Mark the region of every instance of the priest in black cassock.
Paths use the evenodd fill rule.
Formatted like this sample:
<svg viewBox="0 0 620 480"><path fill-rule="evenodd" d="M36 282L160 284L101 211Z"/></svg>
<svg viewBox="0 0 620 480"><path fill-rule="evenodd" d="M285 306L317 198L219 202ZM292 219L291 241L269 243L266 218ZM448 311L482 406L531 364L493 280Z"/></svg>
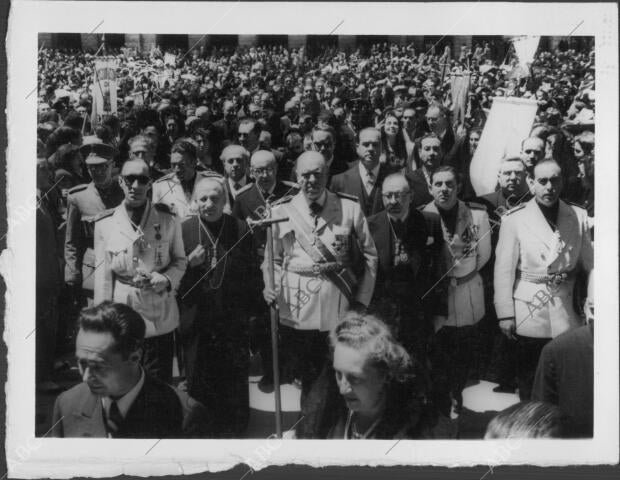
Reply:
<svg viewBox="0 0 620 480"><path fill-rule="evenodd" d="M188 393L205 405L209 414L209 423L205 428L213 438L239 438L246 428L249 414L248 377L249 351L249 316L254 311L260 294L250 266L256 263L253 259L252 237L246 223L223 212L226 201L226 190L222 181L216 178L205 178L196 185L194 193L197 214L189 217L182 224L183 239L188 262L188 267L179 292L180 302L182 306L182 330L187 376Z"/></svg>

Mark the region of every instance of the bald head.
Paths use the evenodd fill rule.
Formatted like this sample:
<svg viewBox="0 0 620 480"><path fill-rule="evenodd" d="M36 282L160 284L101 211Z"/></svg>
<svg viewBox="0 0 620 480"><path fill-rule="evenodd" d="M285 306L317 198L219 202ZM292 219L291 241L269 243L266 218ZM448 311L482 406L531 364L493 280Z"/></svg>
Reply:
<svg viewBox="0 0 620 480"><path fill-rule="evenodd" d="M257 184L263 192L270 192L276 183L277 165L275 156L271 151L263 150L259 150L252 155L250 162L250 168L251 174L256 180Z"/></svg>
<svg viewBox="0 0 620 480"><path fill-rule="evenodd" d="M327 171L325 158L321 153L314 151L306 151L299 156L296 163L296 167L297 179L303 193L307 200L311 201L315 201L319 199L325 190L327 181Z"/></svg>
<svg viewBox="0 0 620 480"><path fill-rule="evenodd" d="M384 179L382 187L382 195L384 205L389 216L399 220L405 220L409 212L412 199L411 189L409 183L403 174L391 174Z"/></svg>
<svg viewBox="0 0 620 480"><path fill-rule="evenodd" d="M221 218L226 204L226 191L223 183L224 181L223 177L217 177L213 176L209 177L201 178L197 183L194 190L193 199L195 204L195 208L203 219L208 222L215 222Z"/></svg>

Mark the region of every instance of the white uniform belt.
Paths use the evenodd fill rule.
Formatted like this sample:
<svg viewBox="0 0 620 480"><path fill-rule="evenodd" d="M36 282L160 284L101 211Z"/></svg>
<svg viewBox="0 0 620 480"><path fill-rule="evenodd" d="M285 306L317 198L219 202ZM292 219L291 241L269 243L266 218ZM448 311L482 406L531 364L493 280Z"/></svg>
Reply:
<svg viewBox="0 0 620 480"><path fill-rule="evenodd" d="M461 277L450 277L450 282L452 286L460 285L466 283L477 275L478 272L475 268L474 270L467 274Z"/></svg>
<svg viewBox="0 0 620 480"><path fill-rule="evenodd" d="M567 272L559 273L542 274L527 272L521 270L517 270L517 278L528 282L540 284L552 284L557 286L573 277L573 271Z"/></svg>
<svg viewBox="0 0 620 480"><path fill-rule="evenodd" d="M323 273L338 271L345 267L341 262L324 262L322 263L316 263L308 265L299 265L291 264L287 265L286 270L290 272L296 273L302 275L319 275Z"/></svg>

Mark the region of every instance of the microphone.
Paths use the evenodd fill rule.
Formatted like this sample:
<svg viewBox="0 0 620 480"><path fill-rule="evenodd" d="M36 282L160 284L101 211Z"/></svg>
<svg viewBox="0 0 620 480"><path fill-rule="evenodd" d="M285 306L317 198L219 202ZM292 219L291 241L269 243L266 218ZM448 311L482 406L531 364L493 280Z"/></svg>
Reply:
<svg viewBox="0 0 620 480"><path fill-rule="evenodd" d="M246 221L251 230L257 227L262 227L282 222L289 220L289 217L271 218L267 218L258 220L254 220L248 217Z"/></svg>

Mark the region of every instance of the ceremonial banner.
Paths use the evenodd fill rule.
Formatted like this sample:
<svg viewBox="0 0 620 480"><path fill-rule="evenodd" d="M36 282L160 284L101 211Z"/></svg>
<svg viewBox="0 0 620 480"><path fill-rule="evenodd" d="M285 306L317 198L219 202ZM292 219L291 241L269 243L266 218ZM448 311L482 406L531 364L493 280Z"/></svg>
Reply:
<svg viewBox="0 0 620 480"><path fill-rule="evenodd" d="M467 111L468 97L470 78L470 74L460 74L451 76L451 88L452 104L453 122L456 124L464 125Z"/></svg>
<svg viewBox="0 0 620 480"><path fill-rule="evenodd" d="M164 64L167 65L176 66L176 55L169 53L165 53L164 56Z"/></svg>
<svg viewBox="0 0 620 480"><path fill-rule="evenodd" d="M536 53L540 39L540 36L520 36L512 39L513 45L521 67L525 71L529 72L529 66L532 62Z"/></svg>
<svg viewBox="0 0 620 480"><path fill-rule="evenodd" d="M119 62L115 59L95 59L94 78L94 83L91 87L92 91L93 99L91 122L92 127L99 123L103 115L113 114L117 114L117 91L116 70Z"/></svg>
<svg viewBox="0 0 620 480"><path fill-rule="evenodd" d="M478 196L494 192L497 184L497 175L502 158L509 156L519 155L522 140L529 136L538 106L535 100L526 99L515 97L494 97L491 109L479 142L470 166L470 176L472 184Z"/></svg>

